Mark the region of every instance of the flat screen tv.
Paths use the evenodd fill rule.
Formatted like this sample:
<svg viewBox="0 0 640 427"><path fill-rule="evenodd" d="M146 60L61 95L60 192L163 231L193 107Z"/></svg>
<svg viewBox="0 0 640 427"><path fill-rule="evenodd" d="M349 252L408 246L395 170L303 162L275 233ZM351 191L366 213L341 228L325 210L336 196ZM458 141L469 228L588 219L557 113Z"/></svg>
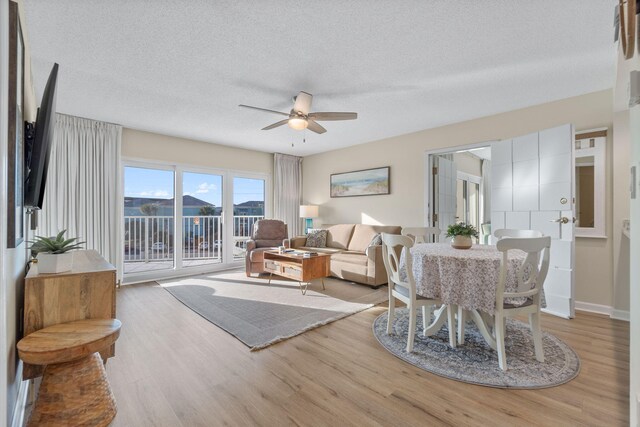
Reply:
<svg viewBox="0 0 640 427"><path fill-rule="evenodd" d="M27 147L25 154L26 178L25 182L24 207L41 209L43 204L49 158L52 143L53 143L55 124L56 102L56 85L58 69L58 65L56 62L51 71L44 90L41 103L37 115L35 127L35 136L31 145Z"/></svg>

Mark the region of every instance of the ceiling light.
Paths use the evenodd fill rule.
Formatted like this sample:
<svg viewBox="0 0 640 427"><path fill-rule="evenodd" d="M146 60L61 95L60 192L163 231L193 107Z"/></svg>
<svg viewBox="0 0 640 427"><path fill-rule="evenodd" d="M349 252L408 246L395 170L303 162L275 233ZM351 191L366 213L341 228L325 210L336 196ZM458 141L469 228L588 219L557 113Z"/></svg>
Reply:
<svg viewBox="0 0 640 427"><path fill-rule="evenodd" d="M308 124L307 120L305 118L297 117L293 117L288 120L288 126L293 129L296 130L303 130L307 128Z"/></svg>

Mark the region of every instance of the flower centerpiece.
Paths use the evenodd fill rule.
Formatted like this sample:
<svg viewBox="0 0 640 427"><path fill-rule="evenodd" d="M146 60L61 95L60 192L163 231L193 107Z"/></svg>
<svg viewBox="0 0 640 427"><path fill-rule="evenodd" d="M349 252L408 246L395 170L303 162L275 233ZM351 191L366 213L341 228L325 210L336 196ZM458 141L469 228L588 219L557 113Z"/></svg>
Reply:
<svg viewBox="0 0 640 427"><path fill-rule="evenodd" d="M77 238L64 239L65 229L56 236L48 237L36 236L30 248L32 252L32 256L36 256L38 264L38 273L58 273L71 270L73 259L73 255L70 251L81 248L84 242L76 242Z"/></svg>
<svg viewBox="0 0 640 427"><path fill-rule="evenodd" d="M458 249L468 249L472 247L472 237L478 237L478 231L473 225L462 222L459 223L448 225L446 237L452 237L451 244L452 247Z"/></svg>

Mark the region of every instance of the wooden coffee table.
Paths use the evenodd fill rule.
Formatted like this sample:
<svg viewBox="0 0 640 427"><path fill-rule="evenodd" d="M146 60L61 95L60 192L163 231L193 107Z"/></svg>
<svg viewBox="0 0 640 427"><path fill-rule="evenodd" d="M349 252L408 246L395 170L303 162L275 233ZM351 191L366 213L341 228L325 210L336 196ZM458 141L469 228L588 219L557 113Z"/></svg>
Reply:
<svg viewBox="0 0 640 427"><path fill-rule="evenodd" d="M309 251L296 250L295 252L285 252L281 253L277 250L264 252L264 270L270 273L269 284L274 274L283 277L298 281L302 294L305 295L309 284L314 280L321 279L323 290L325 289L323 278L330 276L329 262L331 254L318 253L308 257L303 256Z"/></svg>

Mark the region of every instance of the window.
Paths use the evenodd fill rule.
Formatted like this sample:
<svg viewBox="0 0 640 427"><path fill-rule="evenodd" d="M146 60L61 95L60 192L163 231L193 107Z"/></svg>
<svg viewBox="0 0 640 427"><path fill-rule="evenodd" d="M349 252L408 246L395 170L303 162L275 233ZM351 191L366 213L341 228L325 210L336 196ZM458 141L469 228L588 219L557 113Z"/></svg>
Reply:
<svg viewBox="0 0 640 427"><path fill-rule="evenodd" d="M125 161L124 172L124 219L123 224L125 281L153 280L161 277L175 276L177 271L204 272L231 264L240 264L244 259L247 241L250 237L255 223L269 213L268 175L216 170L202 170L179 166L164 166Z"/></svg>

